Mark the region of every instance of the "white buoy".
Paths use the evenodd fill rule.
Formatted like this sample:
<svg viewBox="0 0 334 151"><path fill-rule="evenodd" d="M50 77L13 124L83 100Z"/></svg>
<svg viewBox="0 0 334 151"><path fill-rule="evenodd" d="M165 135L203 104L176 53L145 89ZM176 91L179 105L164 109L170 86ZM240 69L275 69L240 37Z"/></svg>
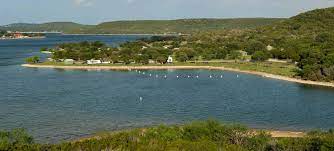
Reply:
<svg viewBox="0 0 334 151"><path fill-rule="evenodd" d="M167 78L167 75L165 75L164 78Z"/></svg>
<svg viewBox="0 0 334 151"><path fill-rule="evenodd" d="M239 78L239 75L237 75L237 78Z"/></svg>
<svg viewBox="0 0 334 151"><path fill-rule="evenodd" d="M210 75L210 78L212 78L212 75Z"/></svg>
<svg viewBox="0 0 334 151"><path fill-rule="evenodd" d="M220 78L223 78L223 75L221 75Z"/></svg>
<svg viewBox="0 0 334 151"><path fill-rule="evenodd" d="M192 77L188 75L188 78Z"/></svg>
<svg viewBox="0 0 334 151"><path fill-rule="evenodd" d="M143 99L142 97L139 98L141 102Z"/></svg>
<svg viewBox="0 0 334 151"><path fill-rule="evenodd" d="M196 77L197 78L199 78L198 74Z"/></svg>
<svg viewBox="0 0 334 151"><path fill-rule="evenodd" d="M147 73L143 72L143 76L144 75Z"/></svg>
<svg viewBox="0 0 334 151"><path fill-rule="evenodd" d="M179 76L175 76L178 78L179 78Z"/></svg>
<svg viewBox="0 0 334 151"><path fill-rule="evenodd" d="M157 78L160 76L156 75L156 79Z"/></svg>
<svg viewBox="0 0 334 151"><path fill-rule="evenodd" d="M153 74L149 74L150 78L152 75Z"/></svg>

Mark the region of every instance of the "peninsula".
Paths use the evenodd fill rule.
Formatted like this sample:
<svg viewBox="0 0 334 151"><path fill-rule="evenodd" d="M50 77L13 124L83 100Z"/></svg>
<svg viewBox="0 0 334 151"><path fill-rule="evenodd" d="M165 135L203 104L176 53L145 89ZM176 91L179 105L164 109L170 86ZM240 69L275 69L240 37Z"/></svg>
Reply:
<svg viewBox="0 0 334 151"><path fill-rule="evenodd" d="M306 12L282 21L252 29L237 29L210 31L195 33L189 35L163 36L155 36L121 44L116 47L111 47L98 41L94 42L66 43L60 45L47 51L52 53L50 58L45 63L40 64L38 57L28 58L27 61L30 64L38 63L35 65L26 65L24 66L47 67L70 68L92 68L92 65L103 65L103 67L94 67L93 68L121 68L113 66L149 66L153 65L168 66L158 68L182 68L169 66L183 66L183 68L199 68L191 66L210 66L204 68L216 68L228 70L230 68L236 71L251 73L267 77L301 83L328 86L332 86L334 79L334 36L332 23L334 22L334 8L326 8ZM158 67L146 67L154 69ZM112 67L104 67L109 65Z"/></svg>

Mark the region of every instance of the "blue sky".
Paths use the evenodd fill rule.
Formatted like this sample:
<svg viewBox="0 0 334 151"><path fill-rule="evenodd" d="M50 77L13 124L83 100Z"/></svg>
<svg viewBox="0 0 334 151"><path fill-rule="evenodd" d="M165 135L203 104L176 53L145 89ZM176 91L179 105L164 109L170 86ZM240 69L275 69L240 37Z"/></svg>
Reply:
<svg viewBox="0 0 334 151"><path fill-rule="evenodd" d="M1 0L0 9L0 23L1 25L20 22L31 23L38 23L56 21L71 21L86 24L95 24L106 21L123 20L161 19L197 18L228 18L261 17L289 17L305 11L317 8L321 8L334 6L334 0Z"/></svg>

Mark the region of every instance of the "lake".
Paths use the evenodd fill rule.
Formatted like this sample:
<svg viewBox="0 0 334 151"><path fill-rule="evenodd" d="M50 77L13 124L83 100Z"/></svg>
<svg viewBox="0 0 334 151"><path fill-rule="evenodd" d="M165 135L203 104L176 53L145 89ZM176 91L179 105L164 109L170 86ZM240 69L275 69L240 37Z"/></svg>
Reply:
<svg viewBox="0 0 334 151"><path fill-rule="evenodd" d="M281 130L305 130L334 128L334 89L310 86L294 83L264 78L259 76L223 71L197 70L176 70L154 71L131 71L127 72L121 71L94 71L26 68L19 66L24 62L24 58L35 55L46 56L38 51L40 47L53 47L59 43L81 41L85 40L90 41L99 40L115 46L123 42L135 40L146 36L68 36L54 35L44 39L10 40L0 40L0 129L7 130L14 128L26 128L38 141L48 143L58 142L62 140L70 140L103 131L116 130L137 127L142 127L161 124L180 124L197 120L216 119L228 123L240 123L253 128L259 128Z"/></svg>

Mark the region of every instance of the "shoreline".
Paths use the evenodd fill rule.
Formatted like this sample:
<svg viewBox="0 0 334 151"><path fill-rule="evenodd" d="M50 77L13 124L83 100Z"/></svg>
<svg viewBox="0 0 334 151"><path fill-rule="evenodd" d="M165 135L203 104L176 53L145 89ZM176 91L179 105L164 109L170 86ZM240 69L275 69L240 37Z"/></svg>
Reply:
<svg viewBox="0 0 334 151"><path fill-rule="evenodd" d="M76 70L74 69L80 70L80 69L101 70L167 70L171 69L178 70L193 70L200 69L215 70L219 70L236 72L240 73L256 75L261 76L267 78L285 81L302 84L318 86L321 86L334 88L334 83L328 82L321 82L305 80L294 78L283 76L271 74L263 72L236 69L232 68L221 67L207 66L71 66L49 65L27 64L23 64L20 66L31 68L44 68L65 69L69 69Z"/></svg>
<svg viewBox="0 0 334 151"><path fill-rule="evenodd" d="M180 34L70 34L63 33L60 35L71 36L179 36ZM180 35L189 35L187 34L182 34Z"/></svg>
<svg viewBox="0 0 334 151"><path fill-rule="evenodd" d="M270 135L271 135L272 138L302 138L307 136L307 134L306 132L298 131L283 131L269 130L265 130L255 129L250 131L256 133L260 131L263 131ZM103 138L103 135L86 135L88 136L79 137L81 138L74 139L71 141L69 142L81 142L93 139L99 139ZM113 134L128 131L132 129L125 129L123 130L111 131L106 133L108 137L108 134ZM145 128L143 128L140 130L145 130Z"/></svg>
<svg viewBox="0 0 334 151"><path fill-rule="evenodd" d="M41 36L43 37L32 37L18 38L2 38L1 36L0 40L16 40L29 39L43 39L47 37L45 36Z"/></svg>

